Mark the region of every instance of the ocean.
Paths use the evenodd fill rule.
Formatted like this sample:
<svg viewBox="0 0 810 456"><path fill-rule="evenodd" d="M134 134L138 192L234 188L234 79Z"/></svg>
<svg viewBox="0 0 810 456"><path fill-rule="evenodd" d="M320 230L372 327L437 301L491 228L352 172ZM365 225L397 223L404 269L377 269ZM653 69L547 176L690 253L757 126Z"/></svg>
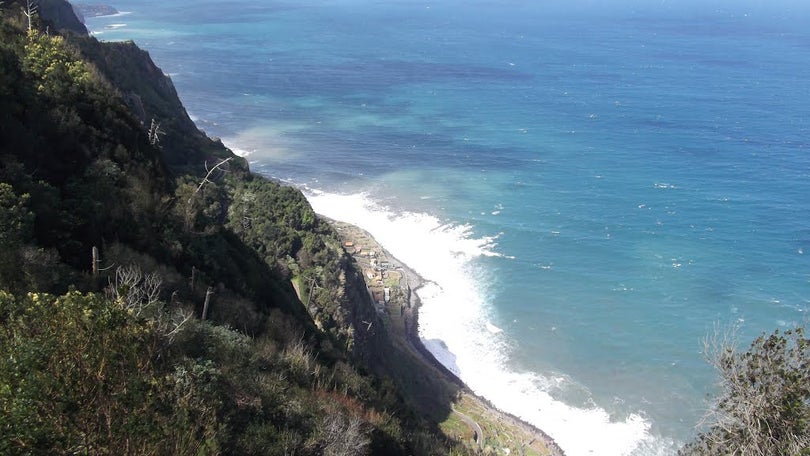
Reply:
<svg viewBox="0 0 810 456"><path fill-rule="evenodd" d="M760 334L806 321L810 288L810 8L799 1L621 1L301 0L297 1L115 0L120 15L88 19L87 25L100 40L135 40L171 78L197 126L249 159L253 170L302 188L317 212L361 226L428 281L418 293L422 301L420 334L427 347L481 396L548 432L569 455L670 455L693 437L717 378L702 356L702 340L715 331L737 326L742 347Z"/></svg>

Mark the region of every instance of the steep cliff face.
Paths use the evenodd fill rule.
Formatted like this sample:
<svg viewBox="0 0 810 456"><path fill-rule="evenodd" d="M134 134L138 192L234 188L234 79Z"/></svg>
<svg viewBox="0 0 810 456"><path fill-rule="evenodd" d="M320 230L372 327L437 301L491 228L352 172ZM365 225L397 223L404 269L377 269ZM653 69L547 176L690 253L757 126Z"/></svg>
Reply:
<svg viewBox="0 0 810 456"><path fill-rule="evenodd" d="M401 365L409 365L411 373L419 370L413 354L398 347L371 300L362 274L342 248L336 232L324 221L315 222L311 208L300 193L250 176L247 163L234 155L219 141L208 138L190 119L171 79L157 66L148 53L133 42L101 42L89 35L74 13L69 3L63 0L44 0L40 3L42 19L60 29L71 32L67 38L98 71L110 88L118 93L146 131L154 124L159 126L159 147L162 159L175 175L204 173L206 165L228 157L232 190L227 191L211 182L208 194L220 195L209 199L207 204L218 205L223 219L234 218L226 222L242 241L260 252L271 252L264 260L273 269L278 269L278 258L288 258L287 264L296 271L289 279L302 283L300 297L313 323L332 337L338 346L366 368L395 379L397 384L411 377L401 375ZM247 266L252 253L230 246L232 252L241 258L229 258L245 270L255 269L255 265ZM282 234L277 228L269 229L265 225L275 225L274 218L283 218L283 224L297 228ZM290 295L289 281L280 282L275 291L280 295ZM437 387L422 391L433 400L444 396ZM277 300L262 290L256 294L268 302ZM275 208L295 206L297 211L277 213ZM245 227L246 216L253 225L265 224L259 229ZM279 248L279 238L290 238L290 242ZM241 322L242 327L256 327L256 322ZM300 314L294 305L284 304L291 312ZM248 199L256 202L248 209L245 203ZM253 316L261 319L261 312ZM414 387L406 384L406 390Z"/></svg>
<svg viewBox="0 0 810 456"><path fill-rule="evenodd" d="M173 83L152 60L148 53L131 42L113 43L101 43L89 35L70 3L64 0L41 0L37 2L39 18L46 29L60 32L90 61L118 92L142 123L148 128L154 123L163 134L158 134L166 163L176 171L197 174L205 172L203 163L233 155L220 141L213 141L198 129L188 115L179 98ZM233 158L230 166L239 172L247 172L247 163L240 158ZM5 9L20 11L22 0L7 0Z"/></svg>
<svg viewBox="0 0 810 456"><path fill-rule="evenodd" d="M48 6L43 12L43 18L76 31L68 39L121 96L146 130L154 123L160 128L159 145L163 160L176 174L189 173L198 175L205 170L205 162L212 163L219 159L229 158L230 177L249 176L247 162L233 155L220 141L211 139L198 129L188 115L172 81L154 62L148 52L140 48L133 42L100 42L87 34L83 27L74 27L78 22L68 3L62 0L47 0ZM338 344L368 368L383 367L389 359L398 355L391 352L392 343L366 289L362 276L342 250L334 232L326 223L321 222L308 228L315 232L307 243L317 245L309 254L319 259L311 266L308 260L302 260L305 248L293 244L290 250L276 253L281 256L287 255L293 258L304 282L312 280L321 285L314 293L310 290L306 297L311 318L324 331L334 337ZM252 217L254 222L272 212L268 206L300 200L311 210L303 197L296 190L294 197L285 189L279 200L265 202ZM230 212L239 204L226 198L218 202L223 208L224 213ZM275 243L274 238L263 235L262 241L254 245ZM233 199L241 200L254 193L233 193ZM236 232L245 239L245 235L236 228ZM237 227L242 221L235 221L232 226ZM389 369L377 369L383 373ZM293 225L299 224L288 220Z"/></svg>
<svg viewBox="0 0 810 456"><path fill-rule="evenodd" d="M64 0L38 0L40 16L45 19L55 29L62 32L69 32L81 35L87 35L88 31L84 25L79 19L75 13L71 4Z"/></svg>
<svg viewBox="0 0 810 456"><path fill-rule="evenodd" d="M178 171L198 174L204 171L204 161L213 162L218 158L231 157L232 153L220 141L213 141L198 129L189 116L179 98L173 82L154 62L147 51L142 50L133 42L100 43L95 38L86 36L75 36L70 39L122 95L121 96L147 128L154 122L162 133L158 135L167 165ZM231 165L241 171L247 171L247 163L240 158L234 158Z"/></svg>
<svg viewBox="0 0 810 456"><path fill-rule="evenodd" d="M208 139L190 120L171 81L135 43L100 43L91 36L72 34L65 38L47 32L27 33L18 4L0 3L0 121L0 213L20 222L0 225L0 288L22 297L41 291L64 293L73 286L89 294L77 299L76 321L84 321L124 301L105 298L134 287L120 284L118 265L136 265L141 271L158 274L164 292L148 297L186 315L191 329L176 333L178 342L162 341L150 380L141 383L150 390L130 401L120 401L117 393L103 397L122 419L141 416L130 408L149 396L156 401L142 418L160 429L98 422L92 402L104 388L90 388L91 395L76 394L70 407L88 412L82 421L101 428L84 431L59 423L72 417L41 402L59 401L65 393L53 390L26 389L34 401L19 401L18 387L5 387L25 375L2 375L10 369L0 369L0 409L14 403L25 409L9 427L0 426L0 454L8 442L49 453L64 439L89 436L101 440L74 448L112 448L133 441L143 441L146 449L176 444L174 418L199 429L188 432L224 454L324 454L353 434L353 454L464 454L460 444L444 437L435 424L448 415L453 392L417 356L387 330L388 323L372 305L363 278L330 225L316 216L301 192L255 175L220 142ZM0 338L0 361L17 359L2 350L29 350L31 327L17 327L13 346ZM228 171L200 177L214 160L228 159ZM136 345L109 344L95 351L113 356ZM59 8L43 10L43 23L66 22L50 12L70 13ZM48 438L37 440L26 434L30 417L40 418L35 431ZM94 341L119 331L103 325L89 333ZM200 392L173 399L176 385L185 385ZM57 372L64 364L60 353L47 353ZM45 379L70 393L77 391L56 377ZM150 131L153 119L164 133L156 143ZM1 314L10 307L0 301L0 327L10 321ZM189 396L200 406L183 415ZM82 308L88 301L100 311L88 314ZM130 378L121 378L122 389L132 391ZM59 323L42 313L43 326ZM141 454L181 453L151 449ZM119 371L145 372L126 364ZM153 327L167 315L158 311ZM297 297L291 282L299 283Z"/></svg>

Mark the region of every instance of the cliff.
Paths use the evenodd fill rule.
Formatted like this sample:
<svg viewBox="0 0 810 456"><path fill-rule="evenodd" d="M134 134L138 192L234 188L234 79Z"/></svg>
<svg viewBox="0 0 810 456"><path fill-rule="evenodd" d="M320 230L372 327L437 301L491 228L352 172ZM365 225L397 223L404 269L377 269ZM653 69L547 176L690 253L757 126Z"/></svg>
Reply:
<svg viewBox="0 0 810 456"><path fill-rule="evenodd" d="M464 454L476 452L479 444L440 429L440 423L454 415L452 402L462 387L422 358L373 306L359 270L330 224L316 216L300 191L250 173L246 162L198 130L188 116L171 81L135 43L101 43L87 35L65 1L41 1L42 29L27 32L18 0L0 4L0 327L0 407L5 416L0 429L0 453L99 454Z"/></svg>
<svg viewBox="0 0 810 456"><path fill-rule="evenodd" d="M166 163L177 172L195 172L195 167L207 160L214 161L218 158L233 157L232 153L219 141L212 141L196 127L179 99L173 83L152 60L147 51L140 49L132 42L101 43L95 39L86 35L70 37L71 42L80 49L84 57L96 67L144 125L151 126L153 121L160 127L160 146ZM247 164L242 158L234 157L231 166L238 166L240 170L247 171Z"/></svg>
<svg viewBox="0 0 810 456"><path fill-rule="evenodd" d="M0 453L42 452L52 454L220 454L415 454L464 452L463 445L446 438L374 363L384 337L360 322L376 316L331 226L316 217L300 192L249 173L246 163L218 142L206 138L190 121L169 78L133 43L101 44L71 25L67 3L50 0L41 4L41 29L28 32L18 1L0 4L0 215L0 407L5 415L0 430ZM304 304L292 284L310 284Z"/></svg>
<svg viewBox="0 0 810 456"><path fill-rule="evenodd" d="M73 8L68 2L61 0L40 0L36 3L39 8L39 15L50 28L56 31L86 35L88 32L81 20L77 17Z"/></svg>

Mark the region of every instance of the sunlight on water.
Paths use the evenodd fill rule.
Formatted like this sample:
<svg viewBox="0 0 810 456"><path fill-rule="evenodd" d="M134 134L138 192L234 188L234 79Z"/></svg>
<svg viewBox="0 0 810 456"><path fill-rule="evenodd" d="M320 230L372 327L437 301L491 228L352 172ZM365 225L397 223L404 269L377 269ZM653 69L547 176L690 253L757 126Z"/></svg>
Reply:
<svg viewBox="0 0 810 456"><path fill-rule="evenodd" d="M131 14L87 20L100 40L137 40L169 75L197 124L249 159L253 170L303 187L318 212L365 227L397 257L430 280L422 290L421 336L432 352L475 390L500 407L535 424L551 434L570 455L669 455L692 436L714 376L699 354L700 339L716 324L741 322L745 339L804 320L810 299L810 199L807 108L810 104L807 9L796 2L716 2L711 9L695 2L459 2L256 2L248 15L231 4L121 0L114 6Z"/></svg>

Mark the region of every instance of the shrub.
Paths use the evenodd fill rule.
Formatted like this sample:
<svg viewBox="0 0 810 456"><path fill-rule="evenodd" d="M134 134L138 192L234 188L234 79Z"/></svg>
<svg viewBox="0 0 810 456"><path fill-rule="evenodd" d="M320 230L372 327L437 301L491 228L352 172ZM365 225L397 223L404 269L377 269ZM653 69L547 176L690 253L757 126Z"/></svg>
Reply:
<svg viewBox="0 0 810 456"><path fill-rule="evenodd" d="M805 337L803 326L782 332L777 331L768 336L762 335L754 341L747 352L738 353L730 337L717 338L706 345L709 361L718 370L720 393L704 419L710 427L680 452L684 455L746 455L766 456L810 454L810 341Z"/></svg>

